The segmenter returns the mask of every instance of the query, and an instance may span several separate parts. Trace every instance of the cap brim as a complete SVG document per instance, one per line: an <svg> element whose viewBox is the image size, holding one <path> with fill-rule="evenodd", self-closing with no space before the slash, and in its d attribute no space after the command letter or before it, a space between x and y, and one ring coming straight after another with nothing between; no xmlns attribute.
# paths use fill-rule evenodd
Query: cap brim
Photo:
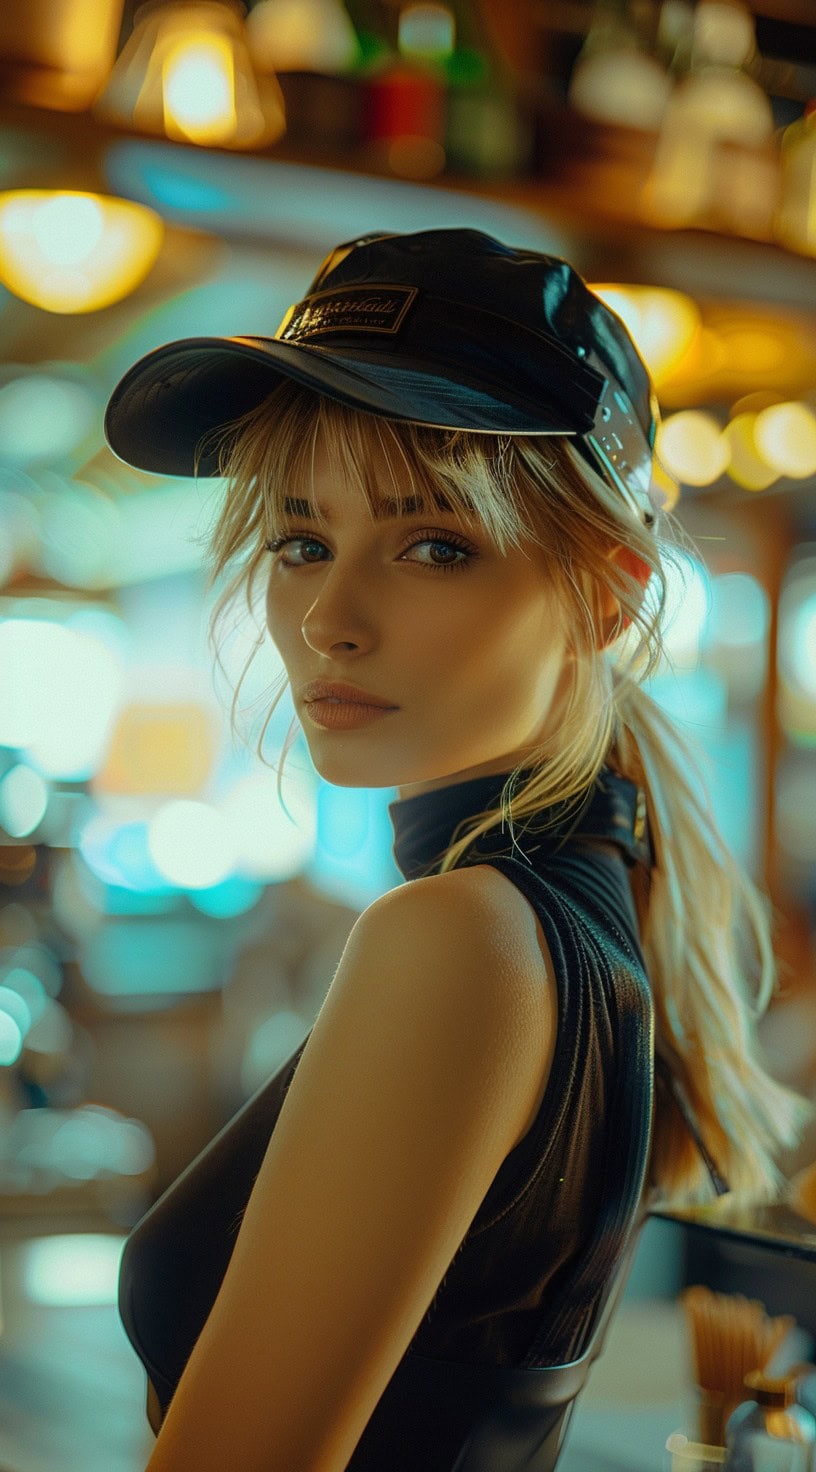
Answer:
<svg viewBox="0 0 816 1472"><path fill-rule="evenodd" d="M126 373L112 393L105 414L105 435L117 457L139 469L164 475L218 475L218 448L201 440L260 404L283 376L347 405L389 418L448 428L482 432L528 434L575 434L576 428L565 421L563 410L547 403L508 402L495 384L447 378L440 369L403 356L397 363L393 351L334 349L299 345L276 339L203 337L174 342L149 352Z"/></svg>

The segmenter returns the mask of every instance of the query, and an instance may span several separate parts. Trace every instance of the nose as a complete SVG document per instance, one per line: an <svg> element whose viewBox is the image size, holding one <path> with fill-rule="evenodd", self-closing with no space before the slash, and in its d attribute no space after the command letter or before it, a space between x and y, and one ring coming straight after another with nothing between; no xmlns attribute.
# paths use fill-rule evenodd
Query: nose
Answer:
<svg viewBox="0 0 816 1472"><path fill-rule="evenodd" d="M364 646L371 641L373 629L364 609L363 584L362 575L347 565L343 570L336 561L330 567L322 581L321 586L302 622L301 633L306 643L318 653L327 653L339 646L352 649Z"/></svg>

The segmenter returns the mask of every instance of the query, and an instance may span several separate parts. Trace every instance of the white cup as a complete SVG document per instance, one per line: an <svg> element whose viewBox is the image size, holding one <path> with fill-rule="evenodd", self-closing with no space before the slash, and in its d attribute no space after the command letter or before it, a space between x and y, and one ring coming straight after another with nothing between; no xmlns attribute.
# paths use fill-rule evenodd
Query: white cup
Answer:
<svg viewBox="0 0 816 1472"><path fill-rule="evenodd" d="M666 1451L669 1455L664 1465L667 1472L712 1472L716 1468L721 1468L726 1456L726 1447L713 1446L689 1440L683 1432L675 1431L667 1438Z"/></svg>

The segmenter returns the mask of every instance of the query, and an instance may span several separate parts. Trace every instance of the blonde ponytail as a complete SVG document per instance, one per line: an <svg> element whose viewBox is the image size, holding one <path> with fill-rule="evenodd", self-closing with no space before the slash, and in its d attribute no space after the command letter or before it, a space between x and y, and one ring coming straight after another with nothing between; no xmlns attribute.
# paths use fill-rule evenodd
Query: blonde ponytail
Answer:
<svg viewBox="0 0 816 1472"><path fill-rule="evenodd" d="M699 754L645 690L625 676L616 681L615 698L620 730L610 754L616 768L644 787L656 863L650 875L635 869L642 948L654 997L657 1047L681 1084L716 1163L730 1186L734 1202L757 1204L777 1198L785 1182L774 1157L796 1144L814 1112L809 1102L771 1077L762 1065L754 1023L764 1014L778 987L770 903L737 862L719 832ZM712 1189L703 1161L678 1110L665 1090L657 1093L651 1173L667 1203L689 1203L711 1199Z"/></svg>

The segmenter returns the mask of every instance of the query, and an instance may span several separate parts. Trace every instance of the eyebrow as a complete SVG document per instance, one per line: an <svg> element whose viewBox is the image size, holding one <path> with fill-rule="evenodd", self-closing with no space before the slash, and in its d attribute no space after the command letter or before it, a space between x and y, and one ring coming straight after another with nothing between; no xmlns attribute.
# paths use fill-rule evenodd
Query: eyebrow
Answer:
<svg viewBox="0 0 816 1472"><path fill-rule="evenodd" d="M423 509L420 498L411 497L400 500L395 498L381 498L374 503L374 519L380 521L405 517L418 513ZM313 520L309 502L303 499L286 497L284 501L284 510L286 514ZM432 497L438 510L445 512L453 511L451 504L445 497L436 495ZM329 524L332 519L323 507L318 506L319 516Z"/></svg>

